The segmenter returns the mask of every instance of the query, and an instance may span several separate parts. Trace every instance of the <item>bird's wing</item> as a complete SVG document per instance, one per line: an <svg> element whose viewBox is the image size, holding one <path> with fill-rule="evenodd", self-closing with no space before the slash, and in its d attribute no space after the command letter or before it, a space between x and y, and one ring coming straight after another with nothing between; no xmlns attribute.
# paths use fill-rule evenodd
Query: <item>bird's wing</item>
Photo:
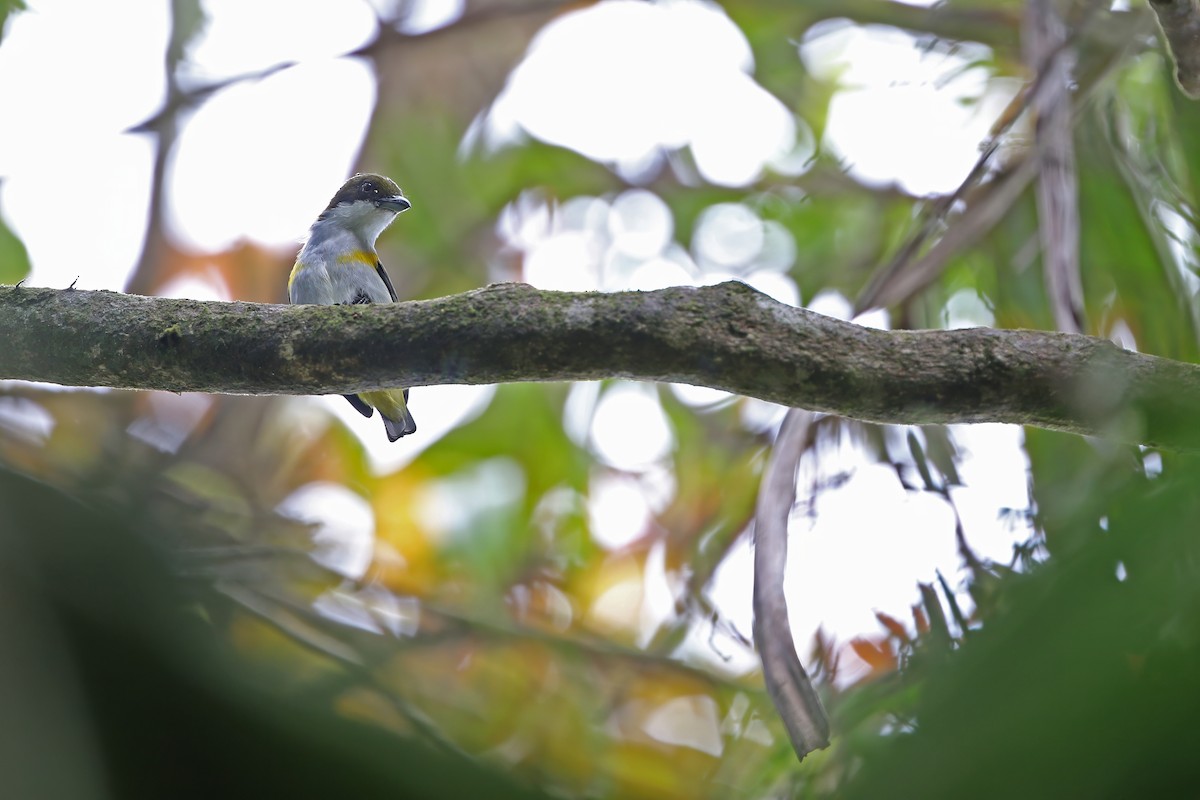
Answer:
<svg viewBox="0 0 1200 800"><path fill-rule="evenodd" d="M374 412L374 408L365 402L356 395L351 394L347 394L343 395L356 410L364 416L370 418Z"/></svg>
<svg viewBox="0 0 1200 800"><path fill-rule="evenodd" d="M366 417L371 417L374 411L373 407L357 395L347 394L344 396L356 410ZM381 263L377 259L376 264L376 270L383 282L393 303L397 300L397 295L386 272ZM355 304L372 302L369 297L361 290L351 302ZM407 400L407 390L404 390L404 396Z"/></svg>
<svg viewBox="0 0 1200 800"><path fill-rule="evenodd" d="M388 275L380 261L376 261L376 270L388 290L392 302L396 302L398 298Z"/></svg>

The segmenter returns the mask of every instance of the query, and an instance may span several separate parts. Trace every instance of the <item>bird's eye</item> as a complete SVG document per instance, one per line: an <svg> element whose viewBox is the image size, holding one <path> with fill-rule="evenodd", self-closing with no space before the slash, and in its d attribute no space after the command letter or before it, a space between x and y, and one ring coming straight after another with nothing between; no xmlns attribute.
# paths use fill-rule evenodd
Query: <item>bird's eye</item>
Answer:
<svg viewBox="0 0 1200 800"><path fill-rule="evenodd" d="M362 185L362 192L370 194L374 194L378 193L377 187L371 182L367 182Z"/></svg>

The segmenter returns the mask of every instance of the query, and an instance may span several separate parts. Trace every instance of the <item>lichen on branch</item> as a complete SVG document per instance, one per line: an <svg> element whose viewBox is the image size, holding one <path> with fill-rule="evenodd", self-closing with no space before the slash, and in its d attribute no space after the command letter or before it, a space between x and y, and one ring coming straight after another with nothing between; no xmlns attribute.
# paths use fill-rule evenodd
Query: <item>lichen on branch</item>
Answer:
<svg viewBox="0 0 1200 800"><path fill-rule="evenodd" d="M1080 335L978 328L952 331L884 331L869 329L775 301L743 284L732 282L707 287L675 287L650 292L572 293L542 291L523 284L502 284L431 300L383 305L297 306L164 299L105 292L0 286L0 377L85 386L244 394L335 394L404 386L625 378L702 385L792 406L884 423L949 423L1008 422L1177 447L1200 448L1200 366L1125 351L1105 340Z"/></svg>

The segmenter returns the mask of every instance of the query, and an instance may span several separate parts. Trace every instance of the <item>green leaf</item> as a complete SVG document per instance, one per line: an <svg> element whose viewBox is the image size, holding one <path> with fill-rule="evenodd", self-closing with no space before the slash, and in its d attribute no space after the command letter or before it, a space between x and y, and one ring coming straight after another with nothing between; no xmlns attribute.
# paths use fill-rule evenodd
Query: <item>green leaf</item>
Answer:
<svg viewBox="0 0 1200 800"><path fill-rule="evenodd" d="M20 239L6 225L2 214L0 214L0 284L14 284L26 278L30 274L31 267L27 251ZM0 0L0 9L3 9L3 0Z"/></svg>
<svg viewBox="0 0 1200 800"><path fill-rule="evenodd" d="M15 12L27 10L24 0L0 0L0 39L2 39L4 34L9 17Z"/></svg>
<svg viewBox="0 0 1200 800"><path fill-rule="evenodd" d="M907 435L907 441L910 453L914 459L914 463L928 491L936 492L940 488L934 480L925 455L924 449L914 432L910 430Z"/></svg>

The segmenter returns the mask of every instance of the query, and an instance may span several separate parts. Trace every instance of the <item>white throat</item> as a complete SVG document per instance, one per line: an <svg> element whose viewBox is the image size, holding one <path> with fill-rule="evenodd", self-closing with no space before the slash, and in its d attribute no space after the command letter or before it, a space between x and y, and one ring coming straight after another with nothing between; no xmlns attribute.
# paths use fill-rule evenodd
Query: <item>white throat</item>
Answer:
<svg viewBox="0 0 1200 800"><path fill-rule="evenodd" d="M369 201L358 201L351 203L344 203L326 211L311 227L307 243L309 247L320 244L330 239L344 238L348 233L353 236L364 249L373 250L375 242L384 229L395 219L397 213L389 208L381 208Z"/></svg>

